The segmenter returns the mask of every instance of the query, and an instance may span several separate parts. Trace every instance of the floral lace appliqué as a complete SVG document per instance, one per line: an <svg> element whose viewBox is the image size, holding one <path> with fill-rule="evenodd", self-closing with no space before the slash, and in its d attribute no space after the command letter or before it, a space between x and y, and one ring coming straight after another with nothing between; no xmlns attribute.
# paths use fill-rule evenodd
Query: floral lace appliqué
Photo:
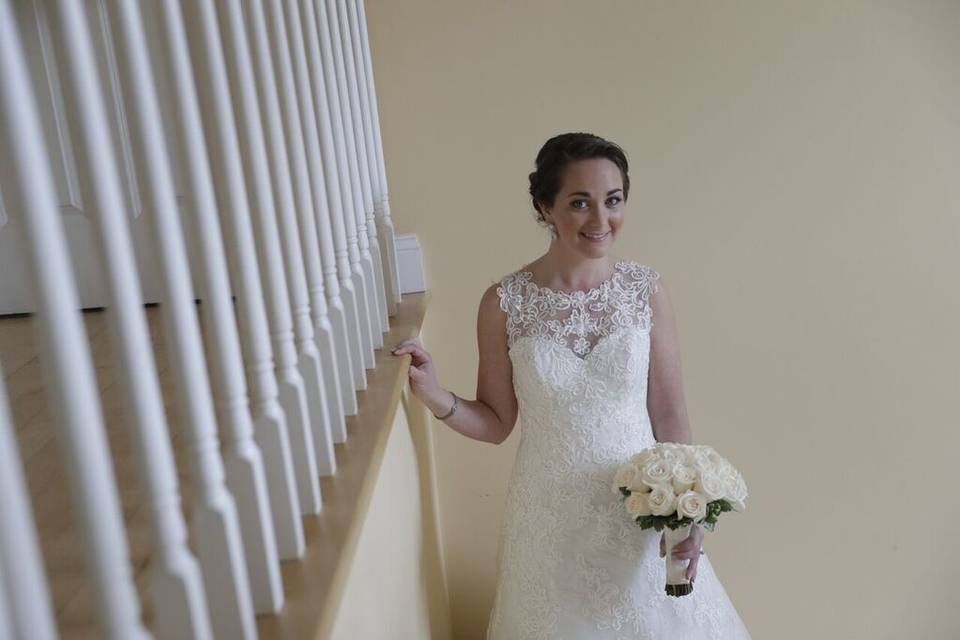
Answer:
<svg viewBox="0 0 960 640"><path fill-rule="evenodd" d="M638 325L648 329L652 327L652 313L648 297L658 290L659 273L649 267L633 261L618 260L613 275L596 287L586 291L565 292L542 287L533 282L531 271L520 270L501 280L498 290L502 308L507 314L508 343L512 344L516 338L526 335L547 337L568 348L578 356L585 357L601 339L619 328Z"/></svg>

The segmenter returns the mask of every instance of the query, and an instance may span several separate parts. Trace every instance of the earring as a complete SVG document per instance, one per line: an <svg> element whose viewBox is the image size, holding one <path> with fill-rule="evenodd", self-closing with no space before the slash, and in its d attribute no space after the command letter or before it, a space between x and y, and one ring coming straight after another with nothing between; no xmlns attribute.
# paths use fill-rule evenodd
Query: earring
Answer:
<svg viewBox="0 0 960 640"><path fill-rule="evenodd" d="M552 223L548 223L548 230L552 239L557 239L558 235L555 224Z"/></svg>

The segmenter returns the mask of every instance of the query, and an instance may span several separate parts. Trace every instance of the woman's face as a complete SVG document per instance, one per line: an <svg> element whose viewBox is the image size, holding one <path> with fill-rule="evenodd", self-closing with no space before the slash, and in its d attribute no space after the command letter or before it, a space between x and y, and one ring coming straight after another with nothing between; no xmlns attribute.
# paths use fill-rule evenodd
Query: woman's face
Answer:
<svg viewBox="0 0 960 640"><path fill-rule="evenodd" d="M562 186L556 197L552 208L543 210L546 220L555 224L557 232L556 242L560 242L574 251L593 258L605 256L622 227L624 216L624 197L622 176L616 164L605 158L592 158L571 163L566 169Z"/></svg>

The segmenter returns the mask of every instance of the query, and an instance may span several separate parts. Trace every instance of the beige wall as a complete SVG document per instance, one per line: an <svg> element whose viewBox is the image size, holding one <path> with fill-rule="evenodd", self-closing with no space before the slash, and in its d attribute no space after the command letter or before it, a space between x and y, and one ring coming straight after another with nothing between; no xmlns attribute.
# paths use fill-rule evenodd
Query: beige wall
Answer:
<svg viewBox="0 0 960 640"><path fill-rule="evenodd" d="M437 528L435 501L435 479L432 466L433 446L425 407L411 395L407 386L396 413L350 571L331 634L333 640L448 640L450 636L450 616Z"/></svg>
<svg viewBox="0 0 960 640"><path fill-rule="evenodd" d="M476 381L475 316L485 286L543 253L547 235L534 224L526 197L526 177L539 146L554 133L586 129L624 145L632 164L628 222L614 252L661 270L677 311L688 402L696 442L712 443L742 469L751 489L747 512L725 520L706 543L716 570L755 638L960 638L957 577L960 572L960 502L952 485L960 428L956 397L960 384L960 178L960 2L732 2L367 0L393 213L398 231L418 233L434 297L425 328L444 385L472 399ZM434 424L443 528L455 638L481 638L491 602L504 492L519 433L499 447L474 442Z"/></svg>

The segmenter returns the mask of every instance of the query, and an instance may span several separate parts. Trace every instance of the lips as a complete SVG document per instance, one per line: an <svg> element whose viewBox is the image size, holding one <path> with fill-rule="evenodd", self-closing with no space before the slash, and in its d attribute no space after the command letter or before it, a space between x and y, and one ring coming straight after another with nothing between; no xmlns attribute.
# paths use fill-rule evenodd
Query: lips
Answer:
<svg viewBox="0 0 960 640"><path fill-rule="evenodd" d="M580 235L591 241L595 242L605 240L609 236L610 232L609 231L599 235L583 233L582 231Z"/></svg>

